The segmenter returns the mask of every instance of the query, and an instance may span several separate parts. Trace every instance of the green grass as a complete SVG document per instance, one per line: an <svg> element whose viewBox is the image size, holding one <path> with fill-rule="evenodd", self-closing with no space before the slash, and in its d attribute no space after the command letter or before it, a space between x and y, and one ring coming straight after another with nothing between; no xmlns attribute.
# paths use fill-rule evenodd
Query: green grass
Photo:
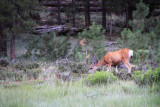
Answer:
<svg viewBox="0 0 160 107"><path fill-rule="evenodd" d="M108 85L102 84L104 85L99 85L89 86L85 85L82 80L75 82L69 82L67 83L55 80L54 81L50 81L42 83L40 82L36 82L31 84L27 83L25 83L18 85L13 86L13 83L10 87L10 85L0 85L0 107L95 107L102 107L106 106L113 107L159 107L160 103L160 94L158 93L153 93L151 92L149 87L140 87L136 85L133 81L118 81L114 83Z"/></svg>

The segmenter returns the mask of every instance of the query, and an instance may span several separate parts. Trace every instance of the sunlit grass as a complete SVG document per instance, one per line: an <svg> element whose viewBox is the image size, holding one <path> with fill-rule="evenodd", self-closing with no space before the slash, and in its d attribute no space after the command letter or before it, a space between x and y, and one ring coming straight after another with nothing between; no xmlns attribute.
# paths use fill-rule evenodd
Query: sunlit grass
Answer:
<svg viewBox="0 0 160 107"><path fill-rule="evenodd" d="M150 92L148 87L141 87L137 86L134 82L130 81L118 81L112 84L106 85L105 84L101 85L88 86L84 84L82 80L75 82L71 82L67 83L56 80L57 81L50 81L42 83L36 82L32 84L27 84L27 83L10 87L6 87L5 85L0 85L0 106L3 107L56 107L91 107L95 106L102 107L106 106L113 107L139 107L143 106L148 107L159 107L160 103L160 94L158 93L152 93Z"/></svg>

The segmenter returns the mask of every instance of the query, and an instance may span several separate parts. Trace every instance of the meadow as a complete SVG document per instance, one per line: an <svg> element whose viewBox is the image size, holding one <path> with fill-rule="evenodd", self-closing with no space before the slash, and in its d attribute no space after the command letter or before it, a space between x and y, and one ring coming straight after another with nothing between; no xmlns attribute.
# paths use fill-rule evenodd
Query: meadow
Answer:
<svg viewBox="0 0 160 107"><path fill-rule="evenodd" d="M103 84L90 86L85 84L84 79L81 79L77 81L73 82L64 82L58 79L52 79L45 81L37 80L30 82L23 81L19 84L15 83L9 84L0 84L0 107L102 107L106 106L111 107L159 107L160 103L160 94L157 92L153 90L154 86L150 87L151 86L141 86L141 87L136 84L131 80L117 80L116 82L109 84Z"/></svg>

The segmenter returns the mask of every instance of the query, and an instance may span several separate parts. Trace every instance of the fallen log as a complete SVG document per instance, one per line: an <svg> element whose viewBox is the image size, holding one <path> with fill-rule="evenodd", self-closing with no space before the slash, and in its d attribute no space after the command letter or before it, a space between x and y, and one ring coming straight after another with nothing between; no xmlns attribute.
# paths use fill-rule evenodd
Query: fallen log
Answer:
<svg viewBox="0 0 160 107"><path fill-rule="evenodd" d="M57 1L42 1L42 5L44 6L48 6L57 7L58 5ZM93 7L101 6L101 2L91 1L90 2L90 6ZM72 2L70 1L61 1L61 6L71 6L72 4ZM75 6L81 6L85 4L82 2L75 2Z"/></svg>
<svg viewBox="0 0 160 107"><path fill-rule="evenodd" d="M106 47L108 47L112 45L117 45L117 42L106 42Z"/></svg>
<svg viewBox="0 0 160 107"><path fill-rule="evenodd" d="M102 7L90 7L90 12L102 12ZM55 7L48 7L47 6L46 11L53 12L58 12L58 9ZM85 7L77 7L76 10L78 12L85 12ZM66 8L62 7L60 9L61 12L65 12L67 8L66 6ZM109 8L109 7L104 8L106 9L107 12Z"/></svg>
<svg viewBox="0 0 160 107"><path fill-rule="evenodd" d="M66 27L65 25L50 26L48 26L44 25L46 26L41 26L37 27L34 33L35 34L40 34L49 33L53 31L59 35L74 35L78 33L79 32L83 31L83 29L73 27L73 28Z"/></svg>

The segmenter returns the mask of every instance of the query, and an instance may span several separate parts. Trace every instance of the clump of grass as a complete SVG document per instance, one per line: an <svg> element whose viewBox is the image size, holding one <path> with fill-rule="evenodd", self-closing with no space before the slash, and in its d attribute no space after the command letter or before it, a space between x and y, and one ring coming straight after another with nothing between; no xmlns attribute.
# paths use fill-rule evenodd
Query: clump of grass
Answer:
<svg viewBox="0 0 160 107"><path fill-rule="evenodd" d="M116 80L118 79L112 74L114 73L102 71L101 72L97 72L93 74L89 74L86 80L86 83L91 85L105 83L111 83Z"/></svg>

